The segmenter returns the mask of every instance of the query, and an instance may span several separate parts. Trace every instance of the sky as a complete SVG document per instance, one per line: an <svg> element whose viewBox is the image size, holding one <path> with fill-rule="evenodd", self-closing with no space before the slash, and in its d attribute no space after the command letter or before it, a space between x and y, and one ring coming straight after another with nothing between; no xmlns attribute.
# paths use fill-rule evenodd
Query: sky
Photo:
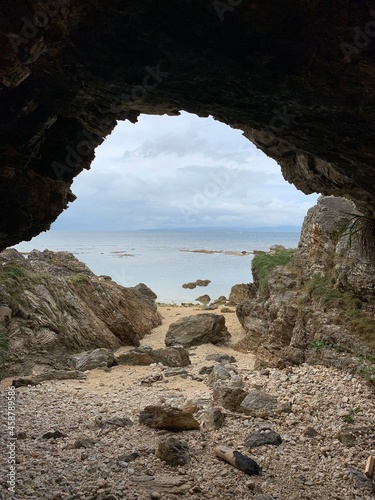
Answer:
<svg viewBox="0 0 375 500"><path fill-rule="evenodd" d="M178 117L142 115L137 123L119 122L116 128L96 150L96 157L89 171L83 171L75 180L72 189L77 198L53 225L51 229L80 230L107 230L195 228L251 228L289 226L300 227L308 209L316 203L317 195L306 196L284 180L279 166L244 137L241 132L210 118L202 118L182 112Z"/></svg>

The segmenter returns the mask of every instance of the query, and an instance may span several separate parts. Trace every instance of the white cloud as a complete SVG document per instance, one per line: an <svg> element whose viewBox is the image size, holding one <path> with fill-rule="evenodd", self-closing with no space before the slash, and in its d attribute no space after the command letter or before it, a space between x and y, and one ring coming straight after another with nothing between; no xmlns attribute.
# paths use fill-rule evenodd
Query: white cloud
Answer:
<svg viewBox="0 0 375 500"><path fill-rule="evenodd" d="M89 172L84 172L74 181L73 190L78 198L59 218L53 227L66 229L109 230L190 226L194 227L221 226L251 227L285 225L300 225L308 208L315 203L316 195L307 196L283 180L278 164L258 150L240 132L212 119L204 119L184 113L180 117L156 116L141 116L138 123L121 122L96 152L96 158Z"/></svg>

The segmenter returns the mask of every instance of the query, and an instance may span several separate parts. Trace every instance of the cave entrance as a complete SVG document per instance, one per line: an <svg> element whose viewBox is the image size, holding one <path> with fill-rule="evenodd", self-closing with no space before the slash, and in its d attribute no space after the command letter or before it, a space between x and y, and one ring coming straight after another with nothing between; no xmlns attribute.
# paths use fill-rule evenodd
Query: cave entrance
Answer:
<svg viewBox="0 0 375 500"><path fill-rule="evenodd" d="M211 118L200 118L193 114L182 113L180 117L141 115L137 124L121 121L112 133L96 151L96 157L90 170L82 172L74 181L73 190L78 199L53 223L52 230L18 246L24 252L34 248L71 251L97 274L109 275L120 284L131 287L142 281L155 290L161 301L191 302L206 291L212 299L229 293L232 284L251 281L250 264L253 250L267 250L271 245L280 244L289 247L297 245L300 227L307 209L315 203L316 195L306 196L283 179L279 166L244 137L241 132ZM197 279L208 279L212 282L204 289L182 289L183 284Z"/></svg>

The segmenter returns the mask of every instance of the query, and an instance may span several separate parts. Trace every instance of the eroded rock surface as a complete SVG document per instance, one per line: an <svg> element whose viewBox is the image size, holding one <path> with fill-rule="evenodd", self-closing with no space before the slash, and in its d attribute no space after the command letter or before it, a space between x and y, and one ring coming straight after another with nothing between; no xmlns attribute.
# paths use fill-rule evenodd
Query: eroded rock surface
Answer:
<svg viewBox="0 0 375 500"><path fill-rule="evenodd" d="M374 129L375 105L373 5L371 1L333 3L320 1L222 2L183 0L177 3L164 0L129 1L120 3L106 0L78 3L66 1L42 2L35 0L19 2L4 0L2 4L0 79L0 136L0 249L29 238L48 227L75 197L70 190L73 178L90 165L95 149L114 128L117 120L136 121L140 113L177 115L182 109L203 117L210 116L240 130L262 150L280 163L284 177L306 193L316 192L348 196L373 213L375 205Z"/></svg>
<svg viewBox="0 0 375 500"><path fill-rule="evenodd" d="M298 248L295 252L277 247L267 254L262 253L262 262L255 256L252 267L255 286L257 290L256 298L242 302L237 307L237 315L248 336L246 346L257 354L257 367L282 366L307 362L317 362L355 370L373 370L363 365L363 360L370 359L374 352L375 311L374 307L375 293L375 267L373 259L375 236L372 220L357 211L353 203L343 198L321 197L316 206L309 210L304 222ZM286 265L274 267L273 263L281 256L289 261ZM266 265L271 266L265 277L261 277Z"/></svg>
<svg viewBox="0 0 375 500"><path fill-rule="evenodd" d="M99 363L113 361L112 351L123 345L139 345L139 341L161 322L155 303L137 290L122 287L114 282L97 277L81 262L68 252L34 251L30 253L27 259L14 249L0 253L0 302L2 306L0 313L0 327L9 341L8 360L11 364L12 373L28 374L35 363L65 369L71 365L70 355L99 348L109 349L110 351L96 351L107 353L105 357L101 357ZM87 366L94 356L86 355L88 362L82 366Z"/></svg>

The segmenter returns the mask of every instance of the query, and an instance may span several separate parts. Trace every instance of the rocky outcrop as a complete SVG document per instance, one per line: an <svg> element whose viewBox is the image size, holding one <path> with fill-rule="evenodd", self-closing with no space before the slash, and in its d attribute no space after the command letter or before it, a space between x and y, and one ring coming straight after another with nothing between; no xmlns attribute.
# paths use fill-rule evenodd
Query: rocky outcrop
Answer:
<svg viewBox="0 0 375 500"><path fill-rule="evenodd" d="M141 365L146 366L155 363L159 363L169 367L184 367L191 364L188 351L182 347L172 347L153 349L149 346L143 346L141 347L124 352L120 349L116 354L116 360L117 364L132 365Z"/></svg>
<svg viewBox="0 0 375 500"><path fill-rule="evenodd" d="M68 252L32 251L27 259L15 250L6 250L0 254L0 327L9 343L8 360L12 373L28 373L35 363L61 368L72 366L70 358L72 354L99 348L116 349L122 345L139 345L140 340L161 322L155 303L140 292L131 288L125 288L111 281L96 276L81 262ZM106 353L105 358L99 358L108 365L108 350L96 350L98 354ZM93 358L89 353L82 365L87 367Z"/></svg>
<svg viewBox="0 0 375 500"><path fill-rule="evenodd" d="M275 246L269 253L261 252L254 257L252 265L255 286L257 290L256 298L241 303L237 308L237 315L248 335L248 347L257 353L257 366L282 366L304 362L319 363L360 370L367 370L360 359L373 356L375 345L374 341L375 323L375 267L373 261L374 244L372 219L359 213L351 202L342 198L321 197L316 206L309 210L304 222L298 248L294 251Z"/></svg>
<svg viewBox="0 0 375 500"><path fill-rule="evenodd" d="M189 347L206 343L218 344L223 343L229 340L230 335L225 325L225 317L222 315L218 315L210 313L200 314L183 318L171 324L166 335L165 342L167 346L180 345L185 347Z"/></svg>
<svg viewBox="0 0 375 500"><path fill-rule="evenodd" d="M178 2L145 0L140 8L138 0L81 2L63 0L16 2L4 0L2 4L0 78L0 137L0 249L29 238L48 227L75 197L70 190L73 178L91 165L95 149L114 128L118 120L136 121L140 113L178 115L181 109L203 117L210 116L240 130L263 151L280 163L285 178L303 191L349 196L373 215L375 205L374 128L375 109L374 19L373 3L368 0L339 2L280 0L264 2L182 0Z"/></svg>

